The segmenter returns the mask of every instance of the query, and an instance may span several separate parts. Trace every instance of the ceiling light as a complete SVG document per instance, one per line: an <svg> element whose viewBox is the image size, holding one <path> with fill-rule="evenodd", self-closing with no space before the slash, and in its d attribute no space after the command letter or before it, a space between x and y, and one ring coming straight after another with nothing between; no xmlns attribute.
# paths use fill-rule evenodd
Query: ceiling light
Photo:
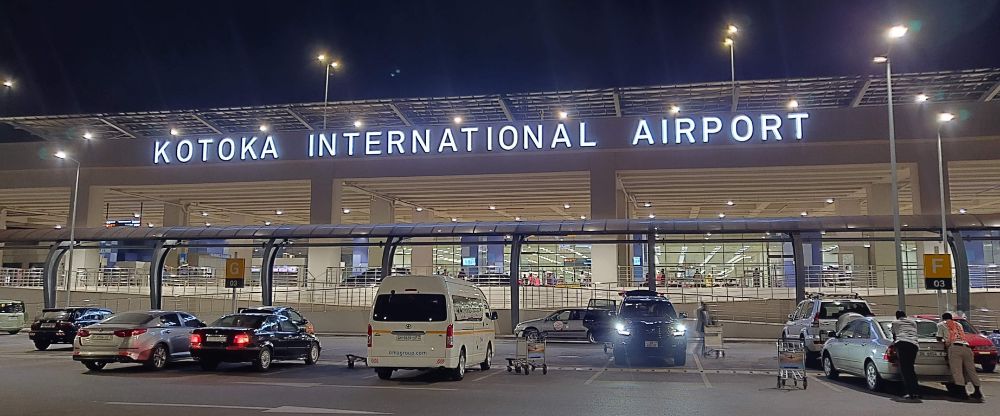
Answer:
<svg viewBox="0 0 1000 416"><path fill-rule="evenodd" d="M62 225L58 225L58 224L53 228L57 229L61 229L62 227Z"/></svg>
<svg viewBox="0 0 1000 416"><path fill-rule="evenodd" d="M134 218L139 218L141 217L140 213L136 212L134 212L133 215Z"/></svg>
<svg viewBox="0 0 1000 416"><path fill-rule="evenodd" d="M518 216L513 220L518 221L522 221L522 218Z"/></svg>
<svg viewBox="0 0 1000 416"><path fill-rule="evenodd" d="M921 94L916 95L915 100L917 103L921 103L925 102L930 98L925 94L921 93Z"/></svg>
<svg viewBox="0 0 1000 416"><path fill-rule="evenodd" d="M278 215L283 215L284 212L281 210L279 209L275 211L275 214Z"/></svg>
<svg viewBox="0 0 1000 416"><path fill-rule="evenodd" d="M356 128L358 128L362 127L363 123L361 120L356 120L353 122L353 126Z"/></svg>
<svg viewBox="0 0 1000 416"><path fill-rule="evenodd" d="M564 203L563 208L566 209L570 209L571 207L572 206L568 203Z"/></svg>
<svg viewBox="0 0 1000 416"><path fill-rule="evenodd" d="M88 140L93 138L95 136L90 132L86 132L83 134L83 138Z"/></svg>
<svg viewBox="0 0 1000 416"><path fill-rule="evenodd" d="M793 99L789 101L787 105L789 109L797 109L799 106L799 104L797 100Z"/></svg>
<svg viewBox="0 0 1000 416"><path fill-rule="evenodd" d="M952 121L955 117L954 114L945 112L943 113L939 113L937 119L939 122L944 123Z"/></svg>
<svg viewBox="0 0 1000 416"><path fill-rule="evenodd" d="M669 111L670 113L675 115L679 113L681 109L679 106L673 105L669 107Z"/></svg>
<svg viewBox="0 0 1000 416"><path fill-rule="evenodd" d="M459 116L455 116L453 119L453 121L455 124L459 124L463 122L463 118Z"/></svg>
<svg viewBox="0 0 1000 416"><path fill-rule="evenodd" d="M208 222L206 222L205 225L206 227L210 227L212 224Z"/></svg>
<svg viewBox="0 0 1000 416"><path fill-rule="evenodd" d="M453 222L458 222L458 218L454 217L452 217L451 220Z"/></svg>
<svg viewBox="0 0 1000 416"><path fill-rule="evenodd" d="M586 220L587 218L586 216L582 215L580 217L581 220Z"/></svg>
<svg viewBox="0 0 1000 416"><path fill-rule="evenodd" d="M648 218L653 219L657 216L653 213L649 213L651 214L648 214Z"/></svg>
<svg viewBox="0 0 1000 416"><path fill-rule="evenodd" d="M259 131L264 132L268 131L268 126L263 124L258 127Z"/></svg>
<svg viewBox="0 0 1000 416"><path fill-rule="evenodd" d="M422 212L423 210L423 208L421 207L416 207L415 211L416 210L418 212Z"/></svg>
<svg viewBox="0 0 1000 416"><path fill-rule="evenodd" d="M149 228L153 228L154 227L154 223L151 222L147 224Z"/></svg>
<svg viewBox="0 0 1000 416"><path fill-rule="evenodd" d="M647 207L647 208L652 206L651 202L646 202L642 205L645 207Z"/></svg>
<svg viewBox="0 0 1000 416"><path fill-rule="evenodd" d="M726 202L727 207L728 206L732 206L734 205L734 201L730 200Z"/></svg>
<svg viewBox="0 0 1000 416"><path fill-rule="evenodd" d="M808 216L808 212L804 211L800 213L800 217L801 216L803 217Z"/></svg>
<svg viewBox="0 0 1000 416"><path fill-rule="evenodd" d="M273 223L270 221L264 221L264 225L267 226L269 226Z"/></svg>
<svg viewBox="0 0 1000 416"><path fill-rule="evenodd" d="M824 201L828 204L833 204L835 201L835 199L833 198L828 198Z"/></svg>
<svg viewBox="0 0 1000 416"><path fill-rule="evenodd" d="M960 208L958 212L961 214L967 214L968 210L964 208Z"/></svg>
<svg viewBox="0 0 1000 416"><path fill-rule="evenodd" d="M343 214L349 214L351 211L351 209L347 208L343 208L342 210Z"/></svg>
<svg viewBox="0 0 1000 416"><path fill-rule="evenodd" d="M171 128L169 132L171 136L178 136L180 133L177 129Z"/></svg>
<svg viewBox="0 0 1000 416"><path fill-rule="evenodd" d="M705 235L707 236L705 237L711 237L712 235L712 233L711 232L707 232Z"/></svg>
<svg viewBox="0 0 1000 416"><path fill-rule="evenodd" d="M558 114L559 119L560 119L564 120L568 118L568 113L565 111L559 111Z"/></svg>
<svg viewBox="0 0 1000 416"><path fill-rule="evenodd" d="M725 218L726 216L726 214L724 213L719 213L718 216L721 220L721 218Z"/></svg>
<svg viewBox="0 0 1000 416"><path fill-rule="evenodd" d="M202 210L201 214L203 217L207 217L209 214L207 212L203 211Z"/></svg>
<svg viewBox="0 0 1000 416"><path fill-rule="evenodd" d="M492 205L491 204L488 208L490 209L488 210L496 210L496 206Z"/></svg>
<svg viewBox="0 0 1000 416"><path fill-rule="evenodd" d="M871 244L867 242L866 241L863 245L863 247L868 248L872 247L871 246Z"/></svg>

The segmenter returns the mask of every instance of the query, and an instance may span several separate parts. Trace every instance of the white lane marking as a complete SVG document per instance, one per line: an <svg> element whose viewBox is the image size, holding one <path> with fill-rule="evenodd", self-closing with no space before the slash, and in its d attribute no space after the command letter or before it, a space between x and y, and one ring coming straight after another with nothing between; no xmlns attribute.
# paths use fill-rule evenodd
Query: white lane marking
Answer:
<svg viewBox="0 0 1000 416"><path fill-rule="evenodd" d="M271 408L266 407L244 406L218 405L192 404L162 403L151 403L129 402L106 402L105 404L110 405L133 406L165 407L181 407L204 408L234 409L245 410L257 410L261 411L268 410Z"/></svg>
<svg viewBox="0 0 1000 416"><path fill-rule="evenodd" d="M237 384L260 385L273 386L290 387L294 387L305 388L314 387L322 385L321 383L306 383L284 382L236 382Z"/></svg>
<svg viewBox="0 0 1000 416"><path fill-rule="evenodd" d="M473 382L480 381L487 378L495 375L500 373L500 371L494 370L483 376L476 378L472 380Z"/></svg>
<svg viewBox="0 0 1000 416"><path fill-rule="evenodd" d="M694 359L697 368L704 384L708 388L713 388L713 386L710 382L698 356L699 354L693 353L696 346L692 346L692 350L691 354Z"/></svg>
<svg viewBox="0 0 1000 416"><path fill-rule="evenodd" d="M556 357L563 358L581 358L581 356L577 355L559 355Z"/></svg>
<svg viewBox="0 0 1000 416"><path fill-rule="evenodd" d="M263 413L288 413L311 414L347 414L370 415L387 415L392 413L388 413L365 411L357 411L338 409L316 408L292 406L280 406L280 407L264 410Z"/></svg>
<svg viewBox="0 0 1000 416"><path fill-rule="evenodd" d="M368 389L406 390L414 390L437 391L455 391L458 389L446 388L420 387L389 386L375 386L353 385L335 385L323 384L316 387L345 388Z"/></svg>
<svg viewBox="0 0 1000 416"><path fill-rule="evenodd" d="M592 376L586 381L585 380L585 385L589 385L593 383L599 376L605 372L613 360L613 358L609 358L603 368L602 368Z"/></svg>
<svg viewBox="0 0 1000 416"><path fill-rule="evenodd" d="M844 391L840 388L822 380L818 377L812 377L817 383L826 387L836 392L842 392Z"/></svg>

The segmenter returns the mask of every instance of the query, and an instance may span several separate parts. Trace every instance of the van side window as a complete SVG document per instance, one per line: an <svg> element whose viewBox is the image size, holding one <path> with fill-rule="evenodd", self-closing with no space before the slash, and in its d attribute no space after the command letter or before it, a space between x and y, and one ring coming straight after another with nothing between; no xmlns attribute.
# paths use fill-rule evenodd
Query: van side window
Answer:
<svg viewBox="0 0 1000 416"><path fill-rule="evenodd" d="M479 299L455 295L453 295L452 300L456 321L482 321L484 318L486 310L486 306L485 302Z"/></svg>

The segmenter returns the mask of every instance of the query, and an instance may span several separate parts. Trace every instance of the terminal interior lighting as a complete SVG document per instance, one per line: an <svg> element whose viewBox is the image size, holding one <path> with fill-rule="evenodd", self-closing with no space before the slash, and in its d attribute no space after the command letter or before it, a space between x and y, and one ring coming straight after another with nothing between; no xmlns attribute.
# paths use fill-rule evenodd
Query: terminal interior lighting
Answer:
<svg viewBox="0 0 1000 416"><path fill-rule="evenodd" d="M283 211L279 209L280 210L276 210L275 213L277 215L283 215L284 212Z"/></svg>
<svg viewBox="0 0 1000 416"><path fill-rule="evenodd" d="M724 213L719 213L718 216L721 220L721 218L725 218L726 216L726 214Z"/></svg>
<svg viewBox="0 0 1000 416"><path fill-rule="evenodd" d="M134 212L133 215L134 218L139 218L141 217L140 213L136 212Z"/></svg>
<svg viewBox="0 0 1000 416"><path fill-rule="evenodd" d="M458 222L458 218L454 217L452 217L451 220L453 222Z"/></svg>
<svg viewBox="0 0 1000 416"><path fill-rule="evenodd" d="M907 27L903 25L896 25L889 28L887 32L887 36L891 39L897 39L905 36L908 31Z"/></svg>
<svg viewBox="0 0 1000 416"><path fill-rule="evenodd" d="M270 221L265 221L264 224L265 226L269 226L273 223Z"/></svg>
<svg viewBox="0 0 1000 416"><path fill-rule="evenodd" d="M206 211L202 211L201 214L203 217L207 217L209 215Z"/></svg>
<svg viewBox="0 0 1000 416"><path fill-rule="evenodd" d="M960 208L959 211L960 214L967 214L968 210L964 208Z"/></svg>
<svg viewBox="0 0 1000 416"><path fill-rule="evenodd" d="M570 209L571 207L572 206L568 203L564 203L563 208L566 209Z"/></svg>
<svg viewBox="0 0 1000 416"><path fill-rule="evenodd" d="M57 229L61 229L62 227L62 225L58 225L58 224L53 228Z"/></svg>
<svg viewBox="0 0 1000 416"><path fill-rule="evenodd" d="M351 211L351 209L349 208L345 208L341 211L345 214L349 214Z"/></svg>
<svg viewBox="0 0 1000 416"><path fill-rule="evenodd" d="M93 138L94 137L92 133L90 132L86 132L83 134L83 138L88 140Z"/></svg>
<svg viewBox="0 0 1000 416"><path fill-rule="evenodd" d="M808 216L808 212L804 211L800 213L800 217L801 216L803 217Z"/></svg>
<svg viewBox="0 0 1000 416"><path fill-rule="evenodd" d="M522 221L522 218L518 216L516 218L515 216L515 221Z"/></svg>
<svg viewBox="0 0 1000 416"><path fill-rule="evenodd" d="M921 94L916 95L915 100L917 103L921 103L925 102L930 98L925 94L921 93Z"/></svg>
<svg viewBox="0 0 1000 416"><path fill-rule="evenodd" d="M944 123L952 121L955 117L954 114L945 112L946 113L939 113L938 116L938 121Z"/></svg>
<svg viewBox="0 0 1000 416"><path fill-rule="evenodd" d="M656 215L652 213L651 212L648 216L648 218L653 219L657 216Z"/></svg>
<svg viewBox="0 0 1000 416"><path fill-rule="evenodd" d="M422 212L423 210L423 208L421 207L417 207L415 210L418 212Z"/></svg>
<svg viewBox="0 0 1000 416"><path fill-rule="evenodd" d="M490 209L488 210L496 210L496 206L492 205L491 204L488 208Z"/></svg>
<svg viewBox="0 0 1000 416"><path fill-rule="evenodd" d="M734 201L730 200L729 199L726 203L727 206L734 206Z"/></svg>
<svg viewBox="0 0 1000 416"><path fill-rule="evenodd" d="M154 223L151 222L146 225L150 228L153 228L155 226Z"/></svg>
<svg viewBox="0 0 1000 416"><path fill-rule="evenodd" d="M646 202L643 204L645 208L646 206L647 208L652 206L652 203L650 202Z"/></svg>
<svg viewBox="0 0 1000 416"><path fill-rule="evenodd" d="M582 215L580 217L581 220L586 220L587 218L586 216Z"/></svg>

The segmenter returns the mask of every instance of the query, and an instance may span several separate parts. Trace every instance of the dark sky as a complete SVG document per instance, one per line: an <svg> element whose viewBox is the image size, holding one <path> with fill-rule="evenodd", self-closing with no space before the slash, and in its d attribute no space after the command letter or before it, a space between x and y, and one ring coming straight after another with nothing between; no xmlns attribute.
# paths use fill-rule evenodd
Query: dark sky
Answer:
<svg viewBox="0 0 1000 416"><path fill-rule="evenodd" d="M728 80L728 53L721 43L724 25L733 21L742 29L736 45L738 79L850 75L877 71L869 59L885 49L883 29L897 22L912 23L915 30L894 51L894 70L909 72L1000 66L1000 0L875 1L871 0L807 1L602 1L580 0L552 1L174 1L1 1L0 6L0 77L12 77L17 83L13 91L0 91L0 115L203 108L322 100L323 67L313 59L323 50L342 59L345 68L331 82L331 100L472 94Z"/></svg>

